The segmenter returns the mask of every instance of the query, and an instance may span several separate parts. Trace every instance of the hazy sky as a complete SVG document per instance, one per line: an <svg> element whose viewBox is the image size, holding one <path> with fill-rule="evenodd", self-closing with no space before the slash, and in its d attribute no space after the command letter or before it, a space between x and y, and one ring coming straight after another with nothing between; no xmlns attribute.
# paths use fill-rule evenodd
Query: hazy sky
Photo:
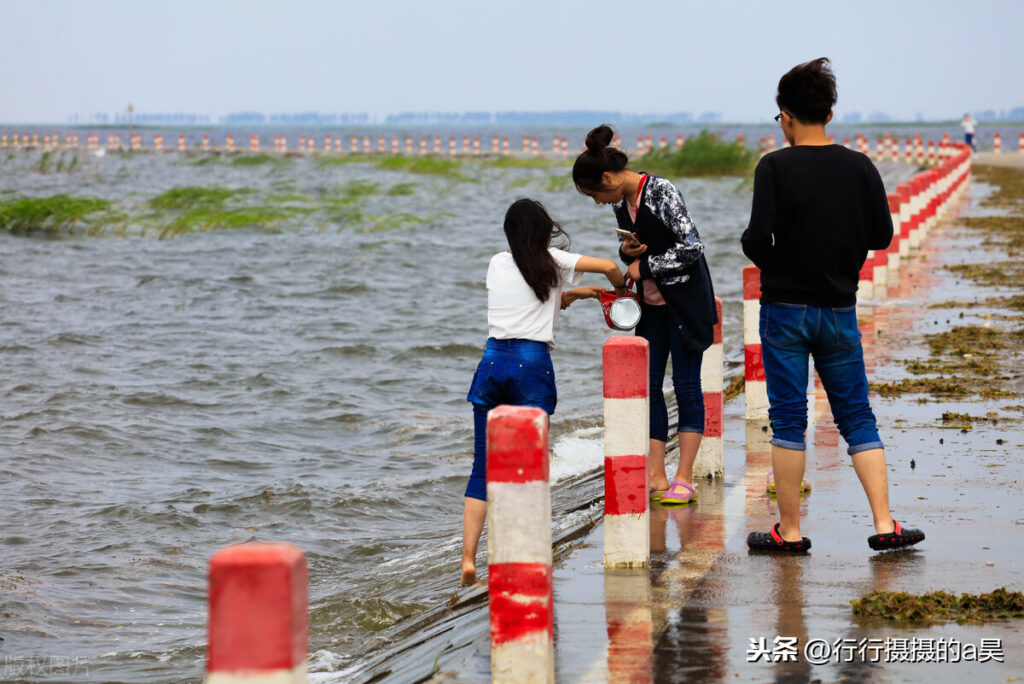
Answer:
<svg viewBox="0 0 1024 684"><path fill-rule="evenodd" d="M956 118L966 111L1024 106L1024 0L860 0L856 2L785 0L728 0L615 2L571 0L386 0L332 1L0 0L0 122L64 121L73 113L122 112L130 101L139 112L195 112L217 116L236 111L289 112L357 112L602 109L631 112L718 111L730 121L763 121L776 113L773 100L777 78L794 64L821 56L831 57L840 87L836 113L883 111L900 118Z"/></svg>

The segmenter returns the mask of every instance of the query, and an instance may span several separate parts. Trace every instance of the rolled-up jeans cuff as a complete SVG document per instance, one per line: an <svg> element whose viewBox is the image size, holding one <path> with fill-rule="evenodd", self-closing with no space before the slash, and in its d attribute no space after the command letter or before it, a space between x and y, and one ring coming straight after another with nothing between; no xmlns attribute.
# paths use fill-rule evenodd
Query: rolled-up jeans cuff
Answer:
<svg viewBox="0 0 1024 684"><path fill-rule="evenodd" d="M703 435L705 431L701 428L685 426L679 426L678 433L693 433Z"/></svg>
<svg viewBox="0 0 1024 684"><path fill-rule="evenodd" d="M870 442L849 446L847 451L848 455L853 455L860 452L873 449L884 449L884 444L880 441L874 441Z"/></svg>
<svg viewBox="0 0 1024 684"><path fill-rule="evenodd" d="M792 450L805 451L806 449L806 442L796 442L785 440L775 437L771 441L772 445Z"/></svg>

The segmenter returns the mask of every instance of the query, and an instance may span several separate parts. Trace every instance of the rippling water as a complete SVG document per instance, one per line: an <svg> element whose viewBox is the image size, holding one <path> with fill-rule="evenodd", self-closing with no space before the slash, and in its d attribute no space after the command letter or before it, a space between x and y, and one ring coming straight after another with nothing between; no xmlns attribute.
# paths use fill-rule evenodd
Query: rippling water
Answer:
<svg viewBox="0 0 1024 684"><path fill-rule="evenodd" d="M294 219L279 231L229 230L159 240L152 237L24 238L0 232L0 411L0 498L4 523L0 539L0 652L15 668L57 657L30 678L159 681L202 678L205 657L206 571L209 556L226 544L251 540L291 541L307 552L311 582L311 648L320 669L341 667L386 637L387 627L445 601L458 581L463 486L471 466L471 411L464 397L486 335L484 275L490 255L505 248L501 222L506 206L519 195L539 198L573 236L573 251L615 258L612 212L571 191L564 169L499 169L468 161L461 170L468 180L384 171L367 162L324 168L305 158L262 167L180 164L176 154L86 157L73 174L33 172L39 154L19 153L0 165L1 187L33 196L63 192L114 199L124 210L140 210L148 198L177 185L215 185L323 195L352 180L370 181L383 190L360 201L367 217L404 212L426 219L379 232L363 232L373 221L340 229L320 215ZM600 346L608 334L595 302L581 302L560 319L554 356L560 398L552 424L553 479L566 482L602 465ZM705 243L718 294L725 300L727 376L742 359L739 237L749 216L750 186L739 178L680 182ZM890 186L913 171L895 164L882 169ZM383 191L399 183L415 183L412 195L390 196Z"/></svg>

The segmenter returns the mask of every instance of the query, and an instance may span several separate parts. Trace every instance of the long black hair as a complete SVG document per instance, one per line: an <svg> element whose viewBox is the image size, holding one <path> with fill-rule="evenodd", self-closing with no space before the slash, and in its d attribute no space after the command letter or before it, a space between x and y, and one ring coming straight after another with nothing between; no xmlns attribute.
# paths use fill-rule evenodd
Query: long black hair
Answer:
<svg viewBox="0 0 1024 684"><path fill-rule="evenodd" d="M628 163L628 156L620 150L609 146L613 139L614 132L610 126L605 123L589 131L586 137L585 142L586 149L578 156L574 164L572 174L573 180L578 190L594 192L604 189L602 174L606 172L614 173L624 170Z"/></svg>
<svg viewBox="0 0 1024 684"><path fill-rule="evenodd" d="M570 240L568 234L549 215L541 203L531 199L524 198L516 201L507 210L504 221L504 231L515 263L527 283L541 302L547 302L551 292L559 283L558 267L548 250L554 238L562 238L557 246L564 249L569 247Z"/></svg>

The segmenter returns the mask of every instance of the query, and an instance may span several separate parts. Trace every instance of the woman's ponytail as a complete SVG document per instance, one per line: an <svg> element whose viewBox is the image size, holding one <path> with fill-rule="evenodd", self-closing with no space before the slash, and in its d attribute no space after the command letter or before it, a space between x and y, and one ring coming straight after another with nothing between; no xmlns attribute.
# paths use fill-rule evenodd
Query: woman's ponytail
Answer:
<svg viewBox="0 0 1024 684"><path fill-rule="evenodd" d="M619 149L610 146L614 136L614 131L609 125L603 124L591 130L586 136L585 141L586 149L577 158L574 164L572 174L574 183L579 191L597 192L605 188L602 177L605 172L614 173L624 170L628 163L628 156Z"/></svg>

